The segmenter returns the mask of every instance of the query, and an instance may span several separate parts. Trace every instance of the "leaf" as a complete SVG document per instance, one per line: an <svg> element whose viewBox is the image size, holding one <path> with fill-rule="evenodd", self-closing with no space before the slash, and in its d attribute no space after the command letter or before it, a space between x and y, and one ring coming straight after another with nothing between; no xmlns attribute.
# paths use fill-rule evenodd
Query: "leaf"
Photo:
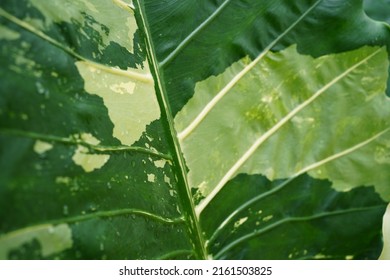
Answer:
<svg viewBox="0 0 390 280"><path fill-rule="evenodd" d="M273 259L376 259L382 250L381 221L390 195L388 189L389 145L388 72L389 26L372 20L363 13L362 1L301 0L297 1L229 0L207 1L97 0L69 1L20 0L0 2L0 58L4 66L0 70L0 259ZM196 125L182 134L194 119ZM212 105L202 117L206 104Z"/></svg>
<svg viewBox="0 0 390 280"><path fill-rule="evenodd" d="M377 258L380 252L380 221L390 194L388 189L389 105L386 89L389 65L387 48L390 42L388 25L371 20L363 13L361 1L227 1L201 3L190 1L171 2L158 4L152 1L136 1L152 48L151 52L158 69L161 90L166 96L175 118L175 126L188 170L188 179L196 204L196 212L203 230L209 258L250 259L324 258L328 259ZM180 23L180 28L170 28ZM193 19L185 22L184 17Z"/></svg>
<svg viewBox="0 0 390 280"><path fill-rule="evenodd" d="M190 229L183 206L185 199L178 200L178 181L170 142L154 91L154 84L146 59L145 51L131 7L119 1L32 1L2 1L0 12L1 28L1 60L5 66L1 68L0 131L1 150L0 201L0 258L45 259L120 259L182 258L193 257Z"/></svg>

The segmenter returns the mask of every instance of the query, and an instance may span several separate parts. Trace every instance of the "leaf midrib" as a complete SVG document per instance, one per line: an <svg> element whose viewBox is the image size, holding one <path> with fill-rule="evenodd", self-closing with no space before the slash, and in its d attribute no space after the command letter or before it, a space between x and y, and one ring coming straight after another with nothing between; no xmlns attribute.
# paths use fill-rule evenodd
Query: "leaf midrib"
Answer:
<svg viewBox="0 0 390 280"><path fill-rule="evenodd" d="M172 154L172 160L176 168L175 172L178 178L178 187L179 195L183 209L185 213L186 222L191 239L192 245L197 258L203 259L207 259L208 255L203 235L199 221L196 216L194 203L192 199L192 196L187 177L184 159L174 127L174 122L172 113L169 104L164 82L162 79L161 69L158 63L154 45L151 39L151 35L148 22L145 16L145 12L142 3L141 5L142 0L136 0L135 6L138 11L136 19L145 41L150 66L156 82L156 95L160 109L162 122L167 134L167 139L170 143L173 149Z"/></svg>

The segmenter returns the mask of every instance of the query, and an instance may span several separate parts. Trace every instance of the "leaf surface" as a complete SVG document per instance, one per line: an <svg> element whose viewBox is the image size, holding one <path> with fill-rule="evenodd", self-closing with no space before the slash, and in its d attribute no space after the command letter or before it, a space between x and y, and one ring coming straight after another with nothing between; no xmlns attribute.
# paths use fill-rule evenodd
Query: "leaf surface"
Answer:
<svg viewBox="0 0 390 280"><path fill-rule="evenodd" d="M3 1L0 9L1 37L1 60L5 66L1 68L0 135L1 146L0 205L0 258L23 259L39 258L86 259L122 259L182 258L193 257L189 227L185 222L185 214L178 196L178 187L170 145L155 93L154 84L132 9L120 1ZM161 242L173 238L177 242Z"/></svg>
<svg viewBox="0 0 390 280"><path fill-rule="evenodd" d="M205 238L209 255L214 258L241 259L323 258L327 259L378 258L381 249L380 223L386 204L390 197L388 171L389 135L388 62L389 26L372 20L363 13L362 1L207 1L203 2L183 1L160 4L146 0L136 2L147 23L164 91L175 118L175 126L188 170L188 178ZM181 29L173 28L180 22ZM184 21L185 16L193 20Z"/></svg>
<svg viewBox="0 0 390 280"><path fill-rule="evenodd" d="M211 1L97 0L69 1L22 0L1 2L0 8L0 58L3 66L0 70L0 259L186 259L190 258L241 259L376 259L382 251L382 220L390 195L389 187L389 69L390 27L385 23L372 20L363 12L363 1L302 0L298 1L221 0ZM388 239L384 236L385 246L381 257L386 259Z"/></svg>

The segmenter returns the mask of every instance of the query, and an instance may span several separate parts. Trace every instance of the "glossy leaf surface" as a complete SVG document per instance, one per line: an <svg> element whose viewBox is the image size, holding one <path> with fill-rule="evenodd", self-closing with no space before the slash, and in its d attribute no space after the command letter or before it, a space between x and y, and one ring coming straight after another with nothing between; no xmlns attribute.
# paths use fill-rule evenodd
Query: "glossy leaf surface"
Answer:
<svg viewBox="0 0 390 280"><path fill-rule="evenodd" d="M0 91L0 259L153 259L157 258L278 259L377 259L382 251L382 220L390 194L389 160L390 148L389 64L390 28L386 23L374 21L364 14L362 0L243 1L239 0L195 1L190 0L168 1L140 0L126 3L120 0L56 1L2 1L0 8L0 57L2 62Z"/></svg>
<svg viewBox="0 0 390 280"><path fill-rule="evenodd" d="M275 259L298 258L378 258L380 251L380 228L374 224L379 224L389 197L388 176L389 127L388 68L389 26L373 21L364 14L362 1L229 1L210 2L181 1L158 4L152 1L140 1L140 9L150 33L162 82L175 118L175 126L188 170L188 179L196 204L196 211L203 229L209 255L215 258L271 258ZM351 232L339 225L350 223L355 225ZM188 15L191 21L184 21L184 15ZM180 22L181 29L173 28ZM360 235L367 243L362 245Z"/></svg>
<svg viewBox="0 0 390 280"><path fill-rule="evenodd" d="M1 39L1 60L4 64L1 69L1 164L0 258L27 258L116 259L159 258L167 255L185 258L192 255L189 235L177 189L177 177L174 173L170 147L154 91L154 84L146 59L145 48L140 37L132 10L127 6L114 1L3 1L0 13L3 32ZM178 240L169 244L160 240Z"/></svg>

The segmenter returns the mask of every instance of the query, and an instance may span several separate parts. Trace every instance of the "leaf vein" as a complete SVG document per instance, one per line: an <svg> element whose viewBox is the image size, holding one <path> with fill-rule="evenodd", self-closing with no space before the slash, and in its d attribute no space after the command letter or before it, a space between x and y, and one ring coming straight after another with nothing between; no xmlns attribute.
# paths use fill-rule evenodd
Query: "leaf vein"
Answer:
<svg viewBox="0 0 390 280"><path fill-rule="evenodd" d="M71 145L80 145L85 147L93 151L100 153L105 153L128 152L137 152L147 154L161 158L163 158L171 161L173 159L170 155L151 150L146 148L135 146L128 146L124 145L112 146L96 145L88 143L74 137L70 137L68 138L51 135L47 135L34 132L18 130L14 129L0 129L0 134L16 136L34 139L45 141L54 142Z"/></svg>
<svg viewBox="0 0 390 280"><path fill-rule="evenodd" d="M31 225L23 228L17 229L7 233L2 234L0 237L0 242L4 242L8 239L14 238L20 235L28 234L29 232L33 232L44 227L55 225L64 224L72 224L98 218L108 218L127 215L137 215L145 217L154 220L158 222L169 224L176 224L185 222L184 217L170 218L163 217L143 210L137 209L119 209L115 210L105 211L100 211L83 215L76 216L55 220L51 220L44 222L46 223Z"/></svg>
<svg viewBox="0 0 390 280"><path fill-rule="evenodd" d="M169 54L159 65L162 69L163 68L173 60L188 44L190 42L205 28L219 15L230 2L232 0L225 0L213 13L194 30Z"/></svg>

